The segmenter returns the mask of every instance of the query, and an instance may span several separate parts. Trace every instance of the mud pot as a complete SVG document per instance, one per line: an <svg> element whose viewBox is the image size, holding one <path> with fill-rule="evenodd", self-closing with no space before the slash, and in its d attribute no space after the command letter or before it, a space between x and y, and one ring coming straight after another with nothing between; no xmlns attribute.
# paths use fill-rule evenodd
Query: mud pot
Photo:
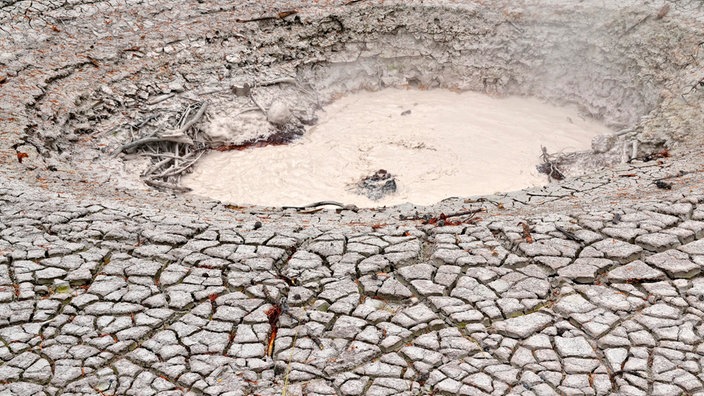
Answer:
<svg viewBox="0 0 704 396"><path fill-rule="evenodd" d="M384 89L377 92L363 92L347 95L322 109L318 122L299 139L289 144L210 153L201 159L193 173L185 177L182 184L197 194L229 202L276 206L306 205L313 202L330 200L354 204L360 207L390 205L408 202L424 205L432 204L450 196L468 196L510 191L546 184L549 178L536 170L542 145L558 151L588 150L593 137L611 132L604 125L580 115L576 108L560 108L544 104L540 100L514 97L501 99L471 92L457 93L446 90ZM357 181L379 169L385 169L395 176L396 191L373 201L356 189Z"/></svg>
<svg viewBox="0 0 704 396"><path fill-rule="evenodd" d="M0 396L216 395L220 396L625 395L704 395L704 0L197 0L0 0Z"/></svg>

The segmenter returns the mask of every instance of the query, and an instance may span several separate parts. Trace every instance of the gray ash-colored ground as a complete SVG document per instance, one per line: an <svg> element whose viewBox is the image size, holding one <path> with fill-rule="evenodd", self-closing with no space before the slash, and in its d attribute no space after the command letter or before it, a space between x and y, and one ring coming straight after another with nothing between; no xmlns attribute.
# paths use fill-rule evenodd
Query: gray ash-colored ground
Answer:
<svg viewBox="0 0 704 396"><path fill-rule="evenodd" d="M161 1L55 2L4 1L0 3L0 395L245 395L304 394L308 395L517 394L704 395L704 158L702 150L704 51L701 47L704 12L700 1L671 1L669 10L635 1L596 5L573 1L516 3L378 2L239 2L203 1L184 7ZM452 198L435 205L303 213L273 208L245 207L149 189L138 179L139 165L108 155L123 144L164 127L173 127L187 106L207 100L210 110L198 130L206 131L210 122L254 105L249 97L234 95L231 87L257 81L254 97L266 107L276 98L288 104L299 121L312 121L316 105L344 91L388 85L441 86L500 94L521 93L571 101L623 130L619 138L580 160L586 174L544 187L486 197ZM288 309L272 324L270 308L286 297ZM273 324L277 329L271 357L266 356ZM262 84L282 78L295 78L298 84ZM646 159L667 146L669 156ZM595 165L632 159L602 170ZM480 209L475 215L452 215Z"/></svg>

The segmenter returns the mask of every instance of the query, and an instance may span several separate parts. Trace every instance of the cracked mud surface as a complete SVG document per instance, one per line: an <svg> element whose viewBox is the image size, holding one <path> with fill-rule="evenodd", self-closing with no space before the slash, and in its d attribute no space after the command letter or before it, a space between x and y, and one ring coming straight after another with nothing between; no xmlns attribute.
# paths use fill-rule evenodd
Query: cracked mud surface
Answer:
<svg viewBox="0 0 704 396"><path fill-rule="evenodd" d="M171 81L169 63L187 32L198 38L184 55L200 54L207 60L221 39L214 30L237 36L231 18L251 18L299 7L302 20L319 18L340 5L310 7L302 2L279 2L273 11L254 2L238 8L208 0L182 12L159 2L64 4L26 13L27 1L4 1L3 27L19 47L3 46L0 194L0 395L245 395L304 394L308 395L523 394L704 395L704 158L701 146L702 91L688 89L700 78L696 37L684 33L701 30L704 13L695 2L674 2L666 30L681 26L676 39L695 46L669 63L653 55L641 62L660 65L655 80L673 92L686 93L686 104L673 96L657 101L658 90L612 97L583 92L583 105L596 109L621 99L637 105L604 114L613 124L628 123L644 110L655 109L633 132L641 148L665 139L672 149L670 157L621 164L543 187L485 197L448 199L436 205L300 213L294 210L237 206L146 189L120 169L121 161L102 155L125 135L93 137L109 124L141 119L147 100L175 87L146 87L148 81ZM278 72L292 65L265 50L274 34L261 35L257 53L233 52L267 66L243 66L252 76ZM629 3L623 22L604 25L625 34L644 25L656 30L658 8L637 8L638 2ZM219 89L215 65L183 86ZM116 37L98 48L120 48L111 55L84 52L105 33ZM136 33L115 33L131 23L147 23L144 43L133 43ZM19 34L30 18L36 36ZM273 325L277 328L271 356L266 356ZM482 208L475 216L439 217ZM57 46L53 35L63 32L66 46ZM510 88L510 83L497 81L488 90ZM278 321L270 319L276 306L283 308ZM274 20L274 30L286 30L287 23ZM363 1L345 7L367 7ZM208 26L199 15L212 17ZM20 164L19 152L29 154Z"/></svg>
<svg viewBox="0 0 704 396"><path fill-rule="evenodd" d="M219 206L198 211L177 211L66 199L29 186L23 193L6 183L0 186L0 272L0 329L3 389L10 394L160 394L279 394L287 377L290 394L570 394L695 394L702 391L704 356L704 277L704 195L687 193L680 199L661 199L608 209L579 209L521 217L491 207L474 223L443 226L396 218L413 216L412 208L376 212L304 215L287 212L240 212ZM272 359L265 356L271 326L266 311L286 296L288 309L280 316Z"/></svg>

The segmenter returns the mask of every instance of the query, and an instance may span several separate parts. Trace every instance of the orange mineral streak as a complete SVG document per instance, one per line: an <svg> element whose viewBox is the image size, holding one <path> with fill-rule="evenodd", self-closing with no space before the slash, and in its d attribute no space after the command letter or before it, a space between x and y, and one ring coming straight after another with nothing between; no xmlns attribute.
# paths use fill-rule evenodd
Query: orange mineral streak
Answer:
<svg viewBox="0 0 704 396"><path fill-rule="evenodd" d="M267 346L266 355L272 358L273 354L278 327L278 320L282 313L282 309L280 305L275 304L264 312L267 317L271 328L268 339Z"/></svg>

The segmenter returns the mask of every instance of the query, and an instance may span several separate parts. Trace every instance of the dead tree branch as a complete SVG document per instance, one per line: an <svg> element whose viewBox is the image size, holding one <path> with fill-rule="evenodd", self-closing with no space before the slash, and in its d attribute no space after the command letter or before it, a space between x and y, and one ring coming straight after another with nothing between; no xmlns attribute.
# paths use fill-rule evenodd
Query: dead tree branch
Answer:
<svg viewBox="0 0 704 396"><path fill-rule="evenodd" d="M151 179L143 179L144 183L148 185L159 188L173 190L179 192L190 192L191 190L190 188L181 186L174 184L159 181Z"/></svg>
<svg viewBox="0 0 704 396"><path fill-rule="evenodd" d="M151 164L142 174L144 182L152 187L167 189L179 192L191 191L178 185L181 175L189 171L193 166L204 154L210 145L209 140L199 137L200 129L196 126L205 116L208 106L207 101L186 106L176 117L176 125L171 128L162 126L159 130L152 132L146 136L123 145L114 151L113 156L128 151L139 151L133 155L151 157ZM146 122L141 122L136 124L126 124L130 131L155 128L157 127Z"/></svg>

